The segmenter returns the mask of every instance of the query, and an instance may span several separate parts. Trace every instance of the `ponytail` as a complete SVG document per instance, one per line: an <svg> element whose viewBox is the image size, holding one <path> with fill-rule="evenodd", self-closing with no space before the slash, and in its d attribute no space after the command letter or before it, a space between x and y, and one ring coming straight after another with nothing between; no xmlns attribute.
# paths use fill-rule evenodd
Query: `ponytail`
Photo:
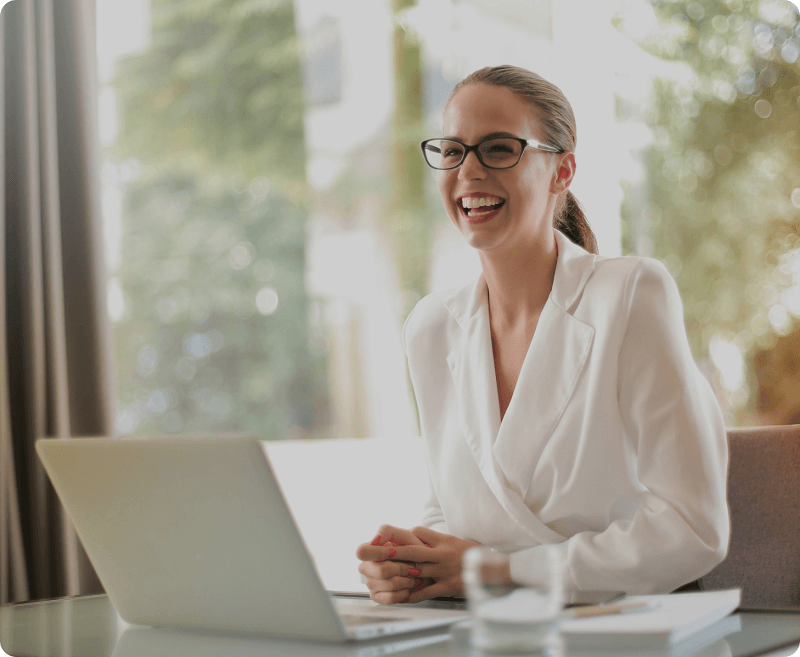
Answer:
<svg viewBox="0 0 800 657"><path fill-rule="evenodd" d="M561 231L574 243L580 246L590 253L598 254L598 247L595 235L591 229L582 207L572 192L568 190L564 199L556 211L554 218L554 227Z"/></svg>

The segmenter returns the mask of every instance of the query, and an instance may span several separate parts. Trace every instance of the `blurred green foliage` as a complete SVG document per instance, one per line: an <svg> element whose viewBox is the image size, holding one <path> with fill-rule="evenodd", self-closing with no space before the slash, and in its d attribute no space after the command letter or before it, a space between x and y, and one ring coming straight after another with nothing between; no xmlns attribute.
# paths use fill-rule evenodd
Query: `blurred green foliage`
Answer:
<svg viewBox="0 0 800 657"><path fill-rule="evenodd" d="M115 324L118 382L118 432L135 434L250 432L269 438L316 436L328 423L324 338L312 334L305 280L305 250L307 217L302 80L292 1L284 0L152 0L152 43L148 50L120 61L115 74L120 130L117 143L107 158L136 173L126 181L120 279L125 303L124 316Z"/></svg>
<svg viewBox="0 0 800 657"><path fill-rule="evenodd" d="M403 26L401 20L404 14L416 6L416 0L391 0L395 21L393 32L394 95L393 133L390 155L391 197L391 219L401 284L406 292L406 303L402 313L404 317L410 312L416 301L427 293L430 274L435 217L428 205L425 188L427 169L422 157L419 144L426 136L422 93L422 48L419 36L408 26Z"/></svg>
<svg viewBox="0 0 800 657"><path fill-rule="evenodd" d="M781 255L800 246L800 209L792 203L792 191L800 186L800 23L796 8L785 0L655 0L652 4L658 23L647 35L631 36L646 53L674 63L674 77L655 79L652 104L644 118L653 133L653 141L644 154L646 186L628 185L623 206L623 250L628 253L643 253L662 259L676 277L684 303L686 325L695 358L707 360L711 338L717 334L736 342L745 354L770 345L776 335L766 318L775 295L769 293ZM625 34L625 16L620 14L616 25Z"/></svg>
<svg viewBox="0 0 800 657"><path fill-rule="evenodd" d="M117 145L118 156L139 158L151 165L188 164L206 174L226 172L248 179L265 175L282 184L303 182L305 175L303 112L303 90L300 69L301 43L296 35L292 0L152 0L152 44L147 51L119 62L115 84L121 107L121 129Z"/></svg>

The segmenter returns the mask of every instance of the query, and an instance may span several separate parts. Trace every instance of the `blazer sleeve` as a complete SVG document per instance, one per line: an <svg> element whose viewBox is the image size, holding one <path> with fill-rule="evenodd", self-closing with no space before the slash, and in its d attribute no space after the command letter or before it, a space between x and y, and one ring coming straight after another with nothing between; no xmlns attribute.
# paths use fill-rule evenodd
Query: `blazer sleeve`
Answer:
<svg viewBox="0 0 800 657"><path fill-rule="evenodd" d="M707 573L726 557L729 535L729 517L726 499L728 453L724 423L715 395L693 360L685 333L682 306L676 285L661 263L643 258L626 279L622 312L628 315L618 359L617 395L621 424L635 456L635 472L644 489L639 495L631 519L612 521L603 532L580 532L561 544L568 568L567 585L577 589L623 590L629 593L667 593ZM535 581L542 576L542 548L532 548L512 554L512 574L524 581Z"/></svg>
<svg viewBox="0 0 800 657"><path fill-rule="evenodd" d="M434 489L429 475L428 479L429 483L429 496L424 508L424 514L420 524L425 527L429 528L442 533L446 533L447 529L442 510L437 496Z"/></svg>
<svg viewBox="0 0 800 657"><path fill-rule="evenodd" d="M424 513L420 525L441 532L446 532L446 525L443 512L433 485L432 479L430 475L430 465L426 458L426 466L428 474L428 487L429 495L424 507ZM405 321L402 332L403 349L408 359L408 332L410 324L417 308L415 307Z"/></svg>

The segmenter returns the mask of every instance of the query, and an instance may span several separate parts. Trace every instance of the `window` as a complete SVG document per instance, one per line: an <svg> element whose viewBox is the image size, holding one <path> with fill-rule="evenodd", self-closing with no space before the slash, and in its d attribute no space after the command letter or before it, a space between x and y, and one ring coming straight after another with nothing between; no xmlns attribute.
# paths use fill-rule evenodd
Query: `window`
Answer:
<svg viewBox="0 0 800 657"><path fill-rule="evenodd" d="M680 286L691 345L696 359L713 383L729 424L780 424L798 421L800 408L795 355L799 346L796 319L800 315L798 261L800 206L800 24L797 7L790 2L729 0L716 3L688 2L626 2L614 22L636 50L642 65L638 72L629 71L618 104L619 118L639 140L638 157L624 183L623 226L625 251L658 257L666 264Z"/></svg>
<svg viewBox="0 0 800 657"><path fill-rule="evenodd" d="M419 0L393 15L389 2L303 0L235 0L199 5L191 0L129 0L122 11L112 0L98 0L98 44L102 89L104 210L110 279L109 306L116 337L118 396L116 427L119 434L253 432L271 439L415 435L418 429L399 336L404 317L420 295L459 284L477 273L477 259L447 222L430 175L419 158L417 141L439 134L443 106L452 85L475 67L510 62L533 69L559 84L575 107L579 129L577 196L584 204L604 254L635 253L661 258L680 284L693 354L714 386L731 424L795 419L794 321L800 313L797 255L800 200L797 111L800 88L798 10L786 0L669 1L625 0L613 15L603 3Z"/></svg>
<svg viewBox="0 0 800 657"><path fill-rule="evenodd" d="M579 128L578 175L572 189L585 207L603 254L633 253L660 258L679 282L694 357L712 383L731 424L798 421L796 317L800 316L800 151L800 30L797 10L785 0L623 0L615 14L607 4L569 0L419 0L393 15L389 1L233 0L204 3L189 0L97 0L103 148L103 195L109 276L109 312L114 325L118 392L115 431L123 435L249 432L277 441L269 451L305 536L330 589L358 588L353 547L383 522L411 525L421 513L425 473L400 337L403 320L419 296L461 284L478 273L478 259L449 224L417 143L440 134L442 109L453 84L478 67L509 62L530 68L559 85L573 104ZM369 464L386 463L398 447L387 441L357 441L364 437L403 437L405 488L383 486L384 476ZM338 508L305 493L322 482L360 512L331 528ZM364 501L363 485L382 494ZM284 439L338 438L331 443Z"/></svg>

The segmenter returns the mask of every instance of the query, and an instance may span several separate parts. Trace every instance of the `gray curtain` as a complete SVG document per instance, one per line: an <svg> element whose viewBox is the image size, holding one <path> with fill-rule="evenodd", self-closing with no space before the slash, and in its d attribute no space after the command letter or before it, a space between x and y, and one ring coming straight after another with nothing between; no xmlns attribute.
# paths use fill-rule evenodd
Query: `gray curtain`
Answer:
<svg viewBox="0 0 800 657"><path fill-rule="evenodd" d="M16 0L5 6L0 17L0 119L5 126L0 141L0 371L0 603L102 591L35 454L34 442L41 437L100 436L110 434L112 389L109 325L105 310L105 285L100 212L94 0Z"/></svg>

